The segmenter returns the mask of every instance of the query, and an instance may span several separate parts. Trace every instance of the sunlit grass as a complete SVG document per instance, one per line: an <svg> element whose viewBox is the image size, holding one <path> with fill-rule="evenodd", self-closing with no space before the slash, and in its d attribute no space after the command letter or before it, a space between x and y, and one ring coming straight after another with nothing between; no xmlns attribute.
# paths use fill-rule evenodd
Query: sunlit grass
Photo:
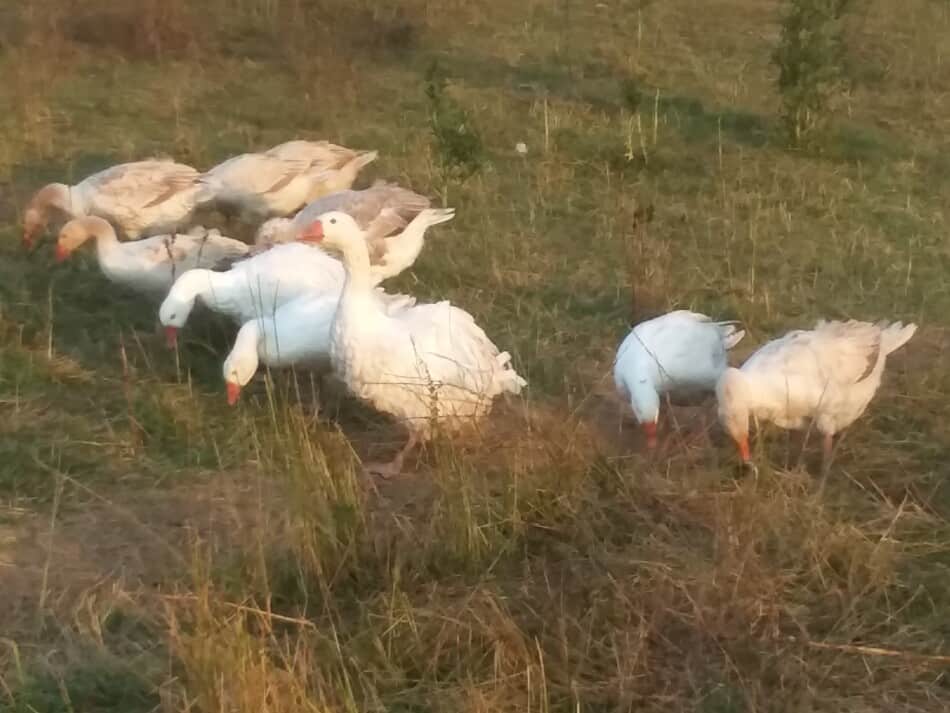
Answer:
<svg viewBox="0 0 950 713"><path fill-rule="evenodd" d="M0 237L0 586L13 605L0 614L0 711L629 711L940 710L950 700L945 683L948 588L946 461L950 454L945 201L950 11L937 2L866 3L849 20L851 88L827 135L806 152L784 147L769 55L777 37L778 3L718 0L699 10L691 3L474 2L373 4L245 0L74 4L48 0L0 13ZM73 180L115 162L163 152L204 169L232 153L310 136L381 151L373 175L399 181L457 208L457 219L432 231L418 263L390 287L426 299L450 299L471 312L531 383L524 396L501 405L484 428L455 441L439 437L422 452L407 479L367 492L358 459L389 454L402 437L393 425L307 373L265 375L249 384L237 409L226 407L220 367L234 328L207 314L190 323L180 354L166 351L156 327L157 307L106 282L91 256L54 267L48 240L29 256L19 249L18 212L33 189L50 180ZM611 389L610 362L633 317L677 306L744 321L740 358L769 337L824 317L914 320L922 329L893 359L871 410L844 437L827 481L813 476L817 443L770 429L755 442L759 477L739 478L731 451L708 409L674 409L660 430L666 446L651 460ZM426 70L436 59L450 81L446 90L471 116L485 146L485 165L466 181L442 181L424 90Z"/></svg>

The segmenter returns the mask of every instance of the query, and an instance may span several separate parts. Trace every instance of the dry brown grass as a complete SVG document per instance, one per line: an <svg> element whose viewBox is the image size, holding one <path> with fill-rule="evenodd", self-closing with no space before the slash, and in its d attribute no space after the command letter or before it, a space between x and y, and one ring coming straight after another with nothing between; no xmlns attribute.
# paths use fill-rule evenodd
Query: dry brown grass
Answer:
<svg viewBox="0 0 950 713"><path fill-rule="evenodd" d="M717 0L701 13L685 1L626 5L539 2L361 3L267 0L82 3L45 0L21 7L0 34L0 102L13 109L0 117L1 236L0 318L0 587L14 604L0 613L0 710L163 712L435 711L938 711L950 706L945 674L950 502L946 493L948 364L945 214L948 12L933 2L866 3L849 26L857 79L833 134L819 154L789 153L772 138L777 103L767 58L776 36L777 3ZM381 149L378 174L435 192L438 160L428 133L422 74L433 58L450 74L450 95L474 114L490 158L483 172L448 193L460 216L439 230L413 270L392 289L452 300L472 311L532 382L524 397L500 405L485 428L457 442L439 438L422 452L410 475L372 495L361 489L356 457L386 456L402 436L392 425L298 375L253 385L236 411L224 407L219 359L232 333L218 322L197 324L177 363L158 344L152 307L110 288L88 264L50 270L45 247L28 257L16 250L16 212L24 196L46 180L73 179L110 162L164 151L203 168L230 154L300 135ZM708 405L667 412L658 456L643 454L638 430L611 394L610 360L628 321L675 306L743 319L749 332L737 359L772 335L824 316L917 319L922 330L889 364L884 386L866 417L844 439L827 480L812 476L815 445L803 436L768 431L757 438L758 477L741 477ZM643 89L636 112L621 100L623 78ZM636 208L653 206L652 221L634 226Z"/></svg>

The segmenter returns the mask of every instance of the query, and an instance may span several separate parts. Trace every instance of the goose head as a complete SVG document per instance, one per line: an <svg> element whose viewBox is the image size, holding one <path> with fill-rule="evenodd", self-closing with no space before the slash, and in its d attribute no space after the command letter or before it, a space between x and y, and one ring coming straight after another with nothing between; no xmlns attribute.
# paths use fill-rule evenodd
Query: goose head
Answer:
<svg viewBox="0 0 950 713"><path fill-rule="evenodd" d="M645 435L648 448L653 449L657 447L657 426L660 404L660 399L655 386L652 382L644 378L636 382L631 389L631 406L635 416Z"/></svg>
<svg viewBox="0 0 950 713"><path fill-rule="evenodd" d="M26 249L32 248L38 236L45 230L54 211L58 211L67 215L71 214L69 187L60 183L53 183L45 186L32 197L25 209L23 223L23 244Z"/></svg>
<svg viewBox="0 0 950 713"><path fill-rule="evenodd" d="M742 371L734 368L727 368L719 379L716 389L718 415L720 422L735 443L743 464L749 465L751 461L749 442L749 431L750 411L752 407L752 391Z"/></svg>
<svg viewBox="0 0 950 713"><path fill-rule="evenodd" d="M324 214L304 228L298 235L297 240L304 242L315 243L327 249L332 249L339 252L345 252L348 247L363 241L362 232L355 220L348 214L338 211L332 211Z"/></svg>
<svg viewBox="0 0 950 713"><path fill-rule="evenodd" d="M228 403L231 407L236 404L240 397L241 390L251 379L257 371L259 365L258 348L259 334L258 325L254 320L242 326L238 333L233 349L223 363L223 374L226 386Z"/></svg>
<svg viewBox="0 0 950 713"><path fill-rule="evenodd" d="M179 329L185 325L194 306L195 300L207 280L204 270L190 270L183 273L175 282L160 307L159 318L164 330L168 347L173 350L177 345L177 334Z"/></svg>
<svg viewBox="0 0 950 713"><path fill-rule="evenodd" d="M58 237L55 252L55 258L57 262L63 262L69 258L73 252L90 239L111 234L115 235L114 230L110 224L104 219L92 216L88 216L68 221L61 229Z"/></svg>

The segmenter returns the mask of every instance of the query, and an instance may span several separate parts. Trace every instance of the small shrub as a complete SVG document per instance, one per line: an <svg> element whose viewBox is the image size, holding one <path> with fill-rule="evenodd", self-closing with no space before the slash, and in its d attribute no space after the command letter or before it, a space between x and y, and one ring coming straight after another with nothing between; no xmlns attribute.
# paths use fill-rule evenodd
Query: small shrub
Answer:
<svg viewBox="0 0 950 713"><path fill-rule="evenodd" d="M791 0L789 10L782 21L779 45L773 54L772 61L779 68L778 87L782 97L783 119L790 140L795 144L800 144L826 123L833 98L840 92L843 82L845 44L843 34L843 19L851 0Z"/></svg>
<svg viewBox="0 0 950 713"><path fill-rule="evenodd" d="M429 123L439 158L444 190L450 180L463 182L481 170L484 159L484 149L482 141L467 111L453 98L446 92L447 82L437 63L433 63L426 72L425 80L426 84L425 92L429 105Z"/></svg>

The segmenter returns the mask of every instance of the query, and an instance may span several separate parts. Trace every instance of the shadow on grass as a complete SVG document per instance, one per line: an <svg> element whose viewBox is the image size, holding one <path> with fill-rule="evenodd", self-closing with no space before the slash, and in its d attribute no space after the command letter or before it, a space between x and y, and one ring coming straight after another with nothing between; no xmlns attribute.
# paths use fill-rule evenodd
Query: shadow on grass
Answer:
<svg viewBox="0 0 950 713"><path fill-rule="evenodd" d="M619 114L625 105L623 84L630 79L622 72L596 62L568 68L557 58L547 62L527 61L514 66L499 58L456 53L428 57L428 62L436 58L450 76L459 77L472 86L498 89L533 99L547 97L583 105L610 115ZM765 117L738 109L709 110L698 98L661 92L656 99L656 88L644 86L641 90L643 101L642 112L652 113L655 101L657 113L678 128L688 141L706 141L722 132L723 136L744 145L758 147L768 144L776 129L775 124Z"/></svg>
<svg viewBox="0 0 950 713"><path fill-rule="evenodd" d="M25 675L20 685L13 688L11 698L0 706L0 713L71 713L78 711L105 713L145 713L159 709L161 702L160 697L154 686L147 682L137 673L118 659L100 660L94 658L81 665L69 669L61 675L45 672Z"/></svg>
<svg viewBox="0 0 950 713"><path fill-rule="evenodd" d="M724 140L753 148L767 147L788 148L778 116L765 116L733 107L710 108L698 98L639 84L624 72L597 61L568 66L558 57L549 61L527 60L513 66L501 58L452 53L426 57L426 61L438 60L450 77L458 77L471 86L486 89L498 89L531 101L546 98L582 105L611 117L618 115L625 109L631 110L631 91L635 96L636 109L647 118L656 111L660 119L677 130L684 140L690 143L715 143L720 135ZM840 123L807 154L842 163L884 163L906 157L898 139L879 129L850 122Z"/></svg>

